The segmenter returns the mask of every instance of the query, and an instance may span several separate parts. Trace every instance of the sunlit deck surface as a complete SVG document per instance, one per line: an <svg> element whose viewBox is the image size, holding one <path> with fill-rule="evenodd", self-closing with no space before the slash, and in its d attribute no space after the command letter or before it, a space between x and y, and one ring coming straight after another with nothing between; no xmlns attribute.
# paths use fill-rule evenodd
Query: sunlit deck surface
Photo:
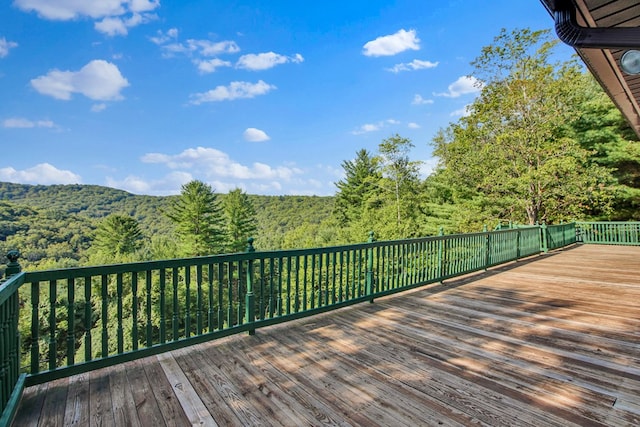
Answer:
<svg viewBox="0 0 640 427"><path fill-rule="evenodd" d="M255 336L240 335L28 388L23 397L14 426L111 425L125 426L200 425L281 425L436 426L441 425L640 426L640 247L624 247L585 245L520 261L479 273L314 317L258 330Z"/></svg>

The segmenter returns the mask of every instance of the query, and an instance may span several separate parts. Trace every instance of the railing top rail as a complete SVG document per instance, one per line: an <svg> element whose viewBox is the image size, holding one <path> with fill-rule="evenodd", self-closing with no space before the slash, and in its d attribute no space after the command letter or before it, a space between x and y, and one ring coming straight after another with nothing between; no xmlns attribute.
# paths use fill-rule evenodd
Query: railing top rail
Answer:
<svg viewBox="0 0 640 427"><path fill-rule="evenodd" d="M4 303L11 295L13 295L22 284L25 283L25 273L20 273L9 278L4 282L0 284L0 305Z"/></svg>
<svg viewBox="0 0 640 427"><path fill-rule="evenodd" d="M585 224L640 224L640 221L576 221L576 224L580 225Z"/></svg>
<svg viewBox="0 0 640 427"><path fill-rule="evenodd" d="M482 232L423 237L419 238L366 242L355 244L315 248L248 252L241 252L237 253L185 258L148 261L93 266L75 267L39 271L27 272L24 282L33 282L86 277L110 274L141 272L162 269L178 268L188 266L205 265L249 260L282 258L359 250L376 247L418 243L431 241L460 239L461 238L472 238L476 236L515 233L528 228L532 229L539 228L539 226L528 226L515 229L506 229Z"/></svg>

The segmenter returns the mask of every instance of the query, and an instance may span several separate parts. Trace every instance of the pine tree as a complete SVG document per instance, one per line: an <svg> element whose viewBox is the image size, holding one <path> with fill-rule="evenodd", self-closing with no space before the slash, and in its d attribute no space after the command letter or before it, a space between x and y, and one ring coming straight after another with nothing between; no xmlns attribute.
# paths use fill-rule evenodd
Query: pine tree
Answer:
<svg viewBox="0 0 640 427"><path fill-rule="evenodd" d="M255 210L247 194L240 189L236 188L228 193L224 198L222 203L225 219L226 249L230 252L239 252L245 250L247 243L247 239L253 235L257 231L257 226Z"/></svg>
<svg viewBox="0 0 640 427"><path fill-rule="evenodd" d="M138 223L134 218L119 214L112 214L102 220L96 231L96 235L93 245L101 251L104 256L113 257L132 254L140 248L142 244L142 233Z"/></svg>
<svg viewBox="0 0 640 427"><path fill-rule="evenodd" d="M345 226L356 222L361 218L365 202L369 196L376 188L377 183L382 178L379 168L379 162L377 158L373 156L365 149L357 151L355 160L342 161L342 165L345 174L345 178L337 182L338 191L336 195L335 212L340 225Z"/></svg>
<svg viewBox="0 0 640 427"><path fill-rule="evenodd" d="M210 186L198 180L193 180L182 186L181 193L178 199L171 203L167 216L175 223L177 232L180 239L181 253L186 256L199 256L219 253L223 251L224 243L223 217L217 197Z"/></svg>

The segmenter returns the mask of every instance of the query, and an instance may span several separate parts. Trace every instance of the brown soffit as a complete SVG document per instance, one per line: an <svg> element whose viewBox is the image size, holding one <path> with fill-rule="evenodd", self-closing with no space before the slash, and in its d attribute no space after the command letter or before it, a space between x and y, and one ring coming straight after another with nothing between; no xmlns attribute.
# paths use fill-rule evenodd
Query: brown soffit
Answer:
<svg viewBox="0 0 640 427"><path fill-rule="evenodd" d="M626 50L617 48L587 48L574 46L576 51L591 72L622 113L636 133L640 138L640 75L632 76L625 73L620 69L619 60ZM640 3L636 0L569 0L576 9L576 20L578 25L587 28L596 28L601 29L612 28L615 32L615 27L640 27ZM562 2L564 0L540 0L552 16L556 1ZM637 45L640 50L640 38Z"/></svg>

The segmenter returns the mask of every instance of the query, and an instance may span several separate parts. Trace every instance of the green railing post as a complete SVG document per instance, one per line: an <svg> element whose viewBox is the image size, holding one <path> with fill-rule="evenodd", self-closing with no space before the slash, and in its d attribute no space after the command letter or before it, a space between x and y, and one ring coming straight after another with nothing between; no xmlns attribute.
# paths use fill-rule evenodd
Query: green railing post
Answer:
<svg viewBox="0 0 640 427"><path fill-rule="evenodd" d="M437 275L441 284L443 282L442 278L444 273L443 269L444 241L443 239L439 239L438 242L437 266ZM444 229L441 225L439 228L438 236L440 237L444 236Z"/></svg>
<svg viewBox="0 0 640 427"><path fill-rule="evenodd" d="M549 252L548 251L548 231L547 226L544 222L540 225L541 239L541 251L545 253Z"/></svg>
<svg viewBox="0 0 640 427"><path fill-rule="evenodd" d="M245 298L245 317L248 324L254 323L255 319L255 298L253 290L253 260L249 259L251 260L247 260L247 292ZM256 251L253 245L254 239L250 237L247 241L246 253L252 253ZM253 328L248 331L248 335L255 335L255 329Z"/></svg>
<svg viewBox="0 0 640 427"><path fill-rule="evenodd" d="M374 303L373 295L375 291L373 272L374 259L373 258L373 248L369 247L367 251L367 268L366 285L366 289L367 295L371 295L370 303ZM369 234L368 243L373 243L375 240L375 235L373 231L370 231Z"/></svg>
<svg viewBox="0 0 640 427"><path fill-rule="evenodd" d="M491 239L490 241L491 235L487 232L487 228L485 224L483 231L485 234L485 261L484 270L487 271L491 261Z"/></svg>
<svg viewBox="0 0 640 427"><path fill-rule="evenodd" d="M15 275L21 272L21 267L18 261L20 254L18 250L14 249L7 252L6 256L9 261L5 270L5 274L7 279L14 275Z"/></svg>

